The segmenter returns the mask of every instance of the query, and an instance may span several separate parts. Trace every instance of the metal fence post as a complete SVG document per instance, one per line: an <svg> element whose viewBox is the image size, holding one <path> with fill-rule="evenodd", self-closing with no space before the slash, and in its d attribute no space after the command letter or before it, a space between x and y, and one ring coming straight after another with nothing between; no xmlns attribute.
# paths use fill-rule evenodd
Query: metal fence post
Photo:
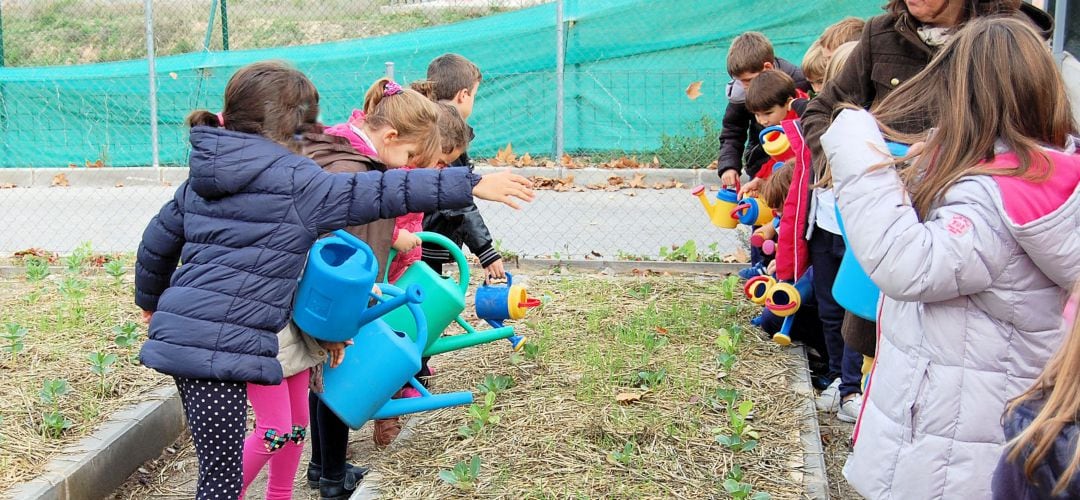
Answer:
<svg viewBox="0 0 1080 500"><path fill-rule="evenodd" d="M1060 60L1064 49L1068 20L1067 19L1067 7L1069 2L1064 0L1057 0L1054 6L1054 31L1052 41L1052 47L1054 55Z"/></svg>
<svg viewBox="0 0 1080 500"><path fill-rule="evenodd" d="M159 148L157 94L154 39L153 22L153 0L144 0L145 30L149 79L149 104L152 162L152 167L159 168Z"/></svg>
<svg viewBox="0 0 1080 500"><path fill-rule="evenodd" d="M222 41L224 51L229 51L229 36L228 25L227 4L227 0L220 0L221 12L222 36L223 40Z"/></svg>
<svg viewBox="0 0 1080 500"><path fill-rule="evenodd" d="M565 48L564 17L564 0L557 0L556 5L556 97L554 141L554 159L558 167L558 176L562 177L563 173L562 158L564 154L564 101L565 97L564 78Z"/></svg>
<svg viewBox="0 0 1080 500"><path fill-rule="evenodd" d="M209 51L212 37L213 27L218 6L218 0L213 0L210 7L209 18L208 17L207 27L204 39L204 51Z"/></svg>
<svg viewBox="0 0 1080 500"><path fill-rule="evenodd" d="M2 2L0 2L0 67L4 67L5 63L4 51L3 42L3 32L2 9Z"/></svg>
<svg viewBox="0 0 1080 500"><path fill-rule="evenodd" d="M385 76L391 80L394 80L394 62L388 60L385 64Z"/></svg>

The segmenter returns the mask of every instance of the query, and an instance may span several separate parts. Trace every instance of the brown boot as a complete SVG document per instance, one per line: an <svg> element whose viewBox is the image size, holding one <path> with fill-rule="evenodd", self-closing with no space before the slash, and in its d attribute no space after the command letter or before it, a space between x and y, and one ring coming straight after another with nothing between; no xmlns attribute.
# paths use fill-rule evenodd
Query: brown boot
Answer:
<svg viewBox="0 0 1080 500"><path fill-rule="evenodd" d="M401 431L401 426L398 417L374 420L373 441L377 447L385 447L392 443Z"/></svg>

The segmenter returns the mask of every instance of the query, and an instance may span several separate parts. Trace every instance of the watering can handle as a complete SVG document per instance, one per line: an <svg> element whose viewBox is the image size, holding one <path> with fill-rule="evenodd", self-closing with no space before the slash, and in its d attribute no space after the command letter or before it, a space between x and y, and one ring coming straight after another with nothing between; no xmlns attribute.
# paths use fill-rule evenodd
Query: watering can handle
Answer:
<svg viewBox="0 0 1080 500"><path fill-rule="evenodd" d="M419 302L409 301L405 303L413 317L416 327L417 333L415 343L421 352L426 345L428 336L427 322ZM395 297L408 293L399 287L384 283L380 283L379 288L385 296ZM372 294L380 303L386 300L382 295L378 295ZM417 285L411 285L412 288Z"/></svg>
<svg viewBox="0 0 1080 500"><path fill-rule="evenodd" d="M506 275L506 286L512 286L513 281L513 277L511 273L507 271L507 272L503 273ZM485 274L483 285L489 285L493 277L489 275Z"/></svg>
<svg viewBox="0 0 1080 500"><path fill-rule="evenodd" d="M784 135L784 131L782 127L777 125L773 125L765 128L760 131L759 136L759 143L765 144L765 138L766 134L776 131Z"/></svg>
<svg viewBox="0 0 1080 500"><path fill-rule="evenodd" d="M467 293L470 276L469 267L464 255L459 246L454 244L449 238L437 233L427 231L414 233L422 242L426 242L434 243L446 249L453 258L458 267L459 275L458 286L464 296ZM388 282L389 264L386 269L381 281L385 283ZM397 254L396 249L391 249L388 260L392 261Z"/></svg>

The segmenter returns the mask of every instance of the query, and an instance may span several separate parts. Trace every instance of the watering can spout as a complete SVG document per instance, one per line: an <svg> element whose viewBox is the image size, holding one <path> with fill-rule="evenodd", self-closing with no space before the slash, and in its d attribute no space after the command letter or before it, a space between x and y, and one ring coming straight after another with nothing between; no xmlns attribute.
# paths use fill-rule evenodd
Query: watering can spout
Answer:
<svg viewBox="0 0 1080 500"><path fill-rule="evenodd" d="M423 292L420 286L416 284L411 284L406 288L402 294L379 303L367 309L361 313L359 320L361 326L371 322L395 309L408 303L418 304L422 302L424 298Z"/></svg>
<svg viewBox="0 0 1080 500"><path fill-rule="evenodd" d="M414 379L410 383L421 392L422 397L410 398L392 399L386 402L371 418L376 419L382 419L395 417L407 414L435 410L455 406L467 405L473 403L473 396L471 392L461 392L433 395L426 391L419 382Z"/></svg>
<svg viewBox="0 0 1080 500"><path fill-rule="evenodd" d="M692 195L696 196L707 213L708 213L711 217L717 208L717 204L710 202L706 193L706 185L697 185L691 192Z"/></svg>

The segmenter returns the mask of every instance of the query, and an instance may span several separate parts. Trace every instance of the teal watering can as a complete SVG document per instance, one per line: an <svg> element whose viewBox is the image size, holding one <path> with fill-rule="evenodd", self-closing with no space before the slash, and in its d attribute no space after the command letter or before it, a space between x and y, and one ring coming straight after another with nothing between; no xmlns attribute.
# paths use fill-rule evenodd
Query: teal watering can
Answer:
<svg viewBox="0 0 1080 500"><path fill-rule="evenodd" d="M470 391L433 395L413 376L421 369L421 352L429 336L423 311L419 305L426 299L418 286L412 285L403 290L393 285L379 285L384 294L393 298L385 300L379 296L380 304L400 303L406 305L393 310L409 312L418 336L415 340L389 326L383 319L376 319L363 326L353 339L354 344L346 348L345 357L337 368L326 368L323 379L324 390L319 396L326 405L352 429L359 429L367 420L388 418L411 413L469 404L474 400ZM406 382L421 393L421 398L390 399Z"/></svg>
<svg viewBox="0 0 1080 500"><path fill-rule="evenodd" d="M423 241L437 244L445 248L454 259L458 267L459 277L457 283L450 277L440 275L424 262L418 261L410 265L394 285L401 287L416 285L423 289L426 299L421 305L425 316L428 334L423 355L427 357L514 336L513 327L496 328L478 332L459 315L465 310L465 299L470 277L468 265L460 247L447 238L436 233L418 232L417 236ZM404 309L398 309L387 314L383 320L396 330L405 332L410 338L417 339L418 335L414 323ZM440 336L454 321L465 330L465 334L449 336ZM392 250L390 259L397 253Z"/></svg>
<svg viewBox="0 0 1080 500"><path fill-rule="evenodd" d="M835 208L837 220L846 248L834 282L832 292L837 304L859 317L869 321L876 321L876 316L880 295L880 290L863 269L852 252L838 204ZM887 142L891 156L900 157L906 156L909 146L892 142Z"/></svg>
<svg viewBox="0 0 1080 500"><path fill-rule="evenodd" d="M342 342L354 337L361 327L405 303L409 297L403 293L393 300L381 302L369 308L373 296L372 289L378 276L378 263L371 249L365 242L340 229L331 236L318 240L309 252L307 265L295 298L293 320L301 330L315 339L332 342Z"/></svg>

